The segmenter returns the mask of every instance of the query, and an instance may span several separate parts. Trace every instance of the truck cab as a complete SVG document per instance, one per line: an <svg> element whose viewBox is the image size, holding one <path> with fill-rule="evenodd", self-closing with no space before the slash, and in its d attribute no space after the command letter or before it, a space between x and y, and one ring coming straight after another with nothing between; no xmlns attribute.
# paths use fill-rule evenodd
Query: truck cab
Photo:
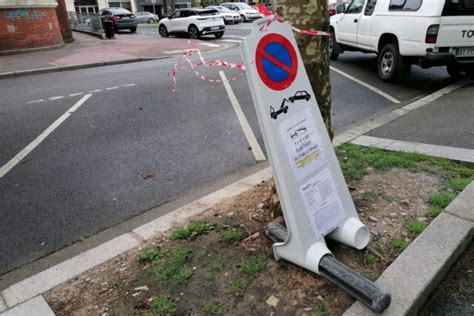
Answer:
<svg viewBox="0 0 474 316"><path fill-rule="evenodd" d="M385 81L393 81L405 77L409 74L411 65L416 64L424 68L436 66L447 66L448 73L455 78L464 75L472 75L474 71L474 0L353 0L343 13L332 16L330 20L331 36L330 51L332 60L336 60L341 52L354 50L378 54L378 73L380 78Z"/></svg>

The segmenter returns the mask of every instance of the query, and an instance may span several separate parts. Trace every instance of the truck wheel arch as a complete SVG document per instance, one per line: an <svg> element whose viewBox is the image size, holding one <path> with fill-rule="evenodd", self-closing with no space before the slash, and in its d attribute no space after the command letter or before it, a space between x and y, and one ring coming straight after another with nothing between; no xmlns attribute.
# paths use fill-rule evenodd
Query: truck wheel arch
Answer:
<svg viewBox="0 0 474 316"><path fill-rule="evenodd" d="M380 53L383 48L389 43L395 43L399 45L399 44L397 36L391 33L385 33L380 36L377 48L377 53Z"/></svg>

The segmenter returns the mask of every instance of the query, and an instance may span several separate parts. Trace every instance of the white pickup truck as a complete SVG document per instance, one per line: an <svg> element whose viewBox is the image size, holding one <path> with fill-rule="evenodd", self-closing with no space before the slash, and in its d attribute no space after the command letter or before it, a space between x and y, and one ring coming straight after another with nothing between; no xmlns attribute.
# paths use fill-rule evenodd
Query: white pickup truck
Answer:
<svg viewBox="0 0 474 316"><path fill-rule="evenodd" d="M378 76L385 81L394 81L408 76L412 64L417 64L423 68L427 68L435 66L447 66L448 73L455 78L465 75L474 75L474 0L353 0L344 12L331 17L330 22L331 33L330 50L332 60L336 60L338 55L346 51L357 51L370 52L378 54Z"/></svg>

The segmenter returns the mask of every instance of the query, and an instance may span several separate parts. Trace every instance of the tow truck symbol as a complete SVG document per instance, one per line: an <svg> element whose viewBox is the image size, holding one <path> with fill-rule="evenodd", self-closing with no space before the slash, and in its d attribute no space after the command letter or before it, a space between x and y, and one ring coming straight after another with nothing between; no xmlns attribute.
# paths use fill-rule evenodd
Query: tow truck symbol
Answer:
<svg viewBox="0 0 474 316"><path fill-rule="evenodd" d="M282 102L280 107L281 108L276 111L275 110L271 105L270 108L270 114L271 118L276 120L281 113L287 113L289 108L288 105L284 105L289 102L288 99L285 98Z"/></svg>

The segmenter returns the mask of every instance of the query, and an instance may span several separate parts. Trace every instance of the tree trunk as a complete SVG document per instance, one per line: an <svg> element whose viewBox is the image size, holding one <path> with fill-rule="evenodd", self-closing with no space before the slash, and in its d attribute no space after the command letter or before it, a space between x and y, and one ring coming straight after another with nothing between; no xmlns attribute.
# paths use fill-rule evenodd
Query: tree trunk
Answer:
<svg viewBox="0 0 474 316"><path fill-rule="evenodd" d="M329 73L329 69L330 63L328 45L329 38L324 37L296 34L297 43L312 87L315 94L326 127L331 139L333 138L333 133L331 121L331 89ZM276 14L291 24L299 29L329 31L329 18L326 0L277 0L275 3Z"/></svg>

